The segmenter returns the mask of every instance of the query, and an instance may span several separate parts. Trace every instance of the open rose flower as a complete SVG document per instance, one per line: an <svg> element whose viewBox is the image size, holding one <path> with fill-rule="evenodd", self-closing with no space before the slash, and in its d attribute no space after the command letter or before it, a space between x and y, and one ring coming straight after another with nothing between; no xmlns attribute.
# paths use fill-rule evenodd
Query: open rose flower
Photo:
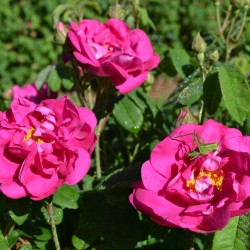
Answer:
<svg viewBox="0 0 250 250"><path fill-rule="evenodd" d="M109 77L116 89L120 90L120 93L125 94L133 90L143 83L148 76L148 72L159 64L159 56L154 53L148 37L142 30L138 29L130 30L126 23L117 19L111 19L105 23L101 24L96 20L82 20L78 26L75 22L71 22L69 29L68 36L71 43L70 49L78 62L82 64L85 69L98 76L105 77Z"/></svg>
<svg viewBox="0 0 250 250"><path fill-rule="evenodd" d="M74 104L65 97L58 99L51 99L43 101L38 105L24 98L13 100L10 110L0 114L0 190L7 196L11 198L19 198L27 196L34 200L40 200L52 194L63 184L73 185L80 181L86 174L90 166L90 156L95 146L96 138L94 134L94 129L96 125L96 118L92 111L82 107L75 107Z"/></svg>
<svg viewBox="0 0 250 250"><path fill-rule="evenodd" d="M141 172L141 176L142 180L134 184L134 190L130 197L130 201L134 207L144 213L148 214L152 220L161 225L169 227L179 227L202 233L212 232L221 229L227 224L230 217L241 215L250 211L250 136L243 136L239 130L233 128L229 128L212 120L209 120L202 125L189 124L183 125L177 128L154 148L151 154L150 159L143 164Z"/></svg>
<svg viewBox="0 0 250 250"><path fill-rule="evenodd" d="M21 98L25 98L33 102L37 103L37 104L46 99L52 99L57 98L57 93L53 92L50 91L47 84L46 83L44 84L43 85L41 90L38 90L35 84L33 83L29 84L26 84L21 87L17 86L17 85L13 87L12 91L11 89L12 94L12 98L15 99Z"/></svg>

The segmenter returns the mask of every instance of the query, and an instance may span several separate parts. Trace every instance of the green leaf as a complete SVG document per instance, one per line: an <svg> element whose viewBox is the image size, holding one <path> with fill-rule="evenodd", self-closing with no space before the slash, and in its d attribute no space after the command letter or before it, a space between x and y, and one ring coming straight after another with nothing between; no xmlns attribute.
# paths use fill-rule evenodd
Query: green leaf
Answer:
<svg viewBox="0 0 250 250"><path fill-rule="evenodd" d="M77 202L79 198L80 195L76 188L75 188L72 186L66 185L62 185L56 192L53 197L53 203L58 205L62 207L63 208L77 209L78 208L78 204Z"/></svg>
<svg viewBox="0 0 250 250"><path fill-rule="evenodd" d="M58 64L56 67L57 72L59 77L60 77L62 85L66 90L71 90L74 85L73 73L71 69L68 67L62 64Z"/></svg>
<svg viewBox="0 0 250 250"><path fill-rule="evenodd" d="M221 101L222 95L220 87L219 77L218 76L218 72L208 75L204 83L203 89L204 97L204 101L205 107L209 115L213 115L216 112Z"/></svg>
<svg viewBox="0 0 250 250"><path fill-rule="evenodd" d="M64 4L59 4L61 5L58 5L55 9L52 14L53 20L53 24L54 28L55 28L60 19L60 17L65 10L67 9L68 5Z"/></svg>
<svg viewBox="0 0 250 250"><path fill-rule="evenodd" d="M5 240L4 235L3 236L1 229L0 232L0 249L3 250L9 250L10 249L8 245L8 242Z"/></svg>
<svg viewBox="0 0 250 250"><path fill-rule="evenodd" d="M17 230L13 230L8 234L8 238L7 238L9 246L12 247L15 245L18 240L19 236L20 236Z"/></svg>
<svg viewBox="0 0 250 250"><path fill-rule="evenodd" d="M49 75L47 81L50 89L54 92L56 92L60 90L61 83L61 79L56 68L52 70Z"/></svg>
<svg viewBox="0 0 250 250"><path fill-rule="evenodd" d="M147 106L144 100L141 99L138 95L137 90L136 90L134 91L133 91L127 95L132 101L136 103L139 108L143 111L146 111L144 110L148 107Z"/></svg>
<svg viewBox="0 0 250 250"><path fill-rule="evenodd" d="M135 134L139 132L141 129L144 121L143 114L142 110L132 101L129 99L130 98L126 96L114 106L113 114L116 120L122 127L130 132Z"/></svg>
<svg viewBox="0 0 250 250"><path fill-rule="evenodd" d="M10 216L13 220L14 221L19 225L22 225L27 219L29 214L28 213L24 215L18 216L16 214L15 215L13 211L9 211L9 214Z"/></svg>
<svg viewBox="0 0 250 250"><path fill-rule="evenodd" d="M75 235L73 235L72 238L72 245L77 249L85 249L89 247L90 245L90 244L86 242L77 236Z"/></svg>
<svg viewBox="0 0 250 250"><path fill-rule="evenodd" d="M130 191L131 185L131 184L138 180L140 178L141 168L141 164L136 164L122 169L117 169L105 177L98 187L98 190L102 190L111 191L113 190L118 191L122 189L129 189Z"/></svg>
<svg viewBox="0 0 250 250"><path fill-rule="evenodd" d="M146 105L146 106L152 114L154 118L155 118L159 110L157 106L148 94L147 94L140 89L138 89L136 90L136 94Z"/></svg>
<svg viewBox="0 0 250 250"><path fill-rule="evenodd" d="M22 245L20 249L21 250L31 250L34 248L29 244L25 244L27 245Z"/></svg>
<svg viewBox="0 0 250 250"><path fill-rule="evenodd" d="M145 118L145 112L149 113L150 115L150 112L153 116L155 118L159 110L157 106L148 94L146 94L143 90L139 89L136 89L136 90L132 92L127 95L132 101L136 103L139 108L143 111Z"/></svg>
<svg viewBox="0 0 250 250"><path fill-rule="evenodd" d="M176 48L169 50L170 56L170 57L177 72L182 78L184 78L189 75L193 71L193 67L190 63L190 57L186 51L182 49Z"/></svg>
<svg viewBox="0 0 250 250"><path fill-rule="evenodd" d="M237 217L231 218L227 226L221 230L216 232L214 238L213 243L212 250L245 250L249 249L250 245L250 218L249 214L248 214L241 217Z"/></svg>
<svg viewBox="0 0 250 250"><path fill-rule="evenodd" d="M40 89L43 85L46 81L47 83L47 79L51 71L55 69L55 65L50 65L46 67L40 71L36 80L36 84L35 82L37 89Z"/></svg>
<svg viewBox="0 0 250 250"><path fill-rule="evenodd" d="M50 240L52 235L51 234L51 230L48 228L44 227L44 225L40 225L38 221L36 221L36 223L29 221L26 222L24 226L23 225L21 229L18 229L19 236L20 235L27 237L31 237L36 240L39 241L45 241L45 242ZM42 224L44 221L45 220L42 220Z"/></svg>
<svg viewBox="0 0 250 250"><path fill-rule="evenodd" d="M100 220L103 218L99 218L99 213L102 209L103 204L105 200L105 197L101 192L88 191L83 193L82 198L82 203L84 204L81 210L81 212L79 218L79 223L77 228L72 237L72 242L73 246L77 249L85 249L99 238L100 234Z"/></svg>
<svg viewBox="0 0 250 250"><path fill-rule="evenodd" d="M249 112L245 123L246 133L248 135L250 135L250 112Z"/></svg>
<svg viewBox="0 0 250 250"><path fill-rule="evenodd" d="M219 80L223 98L226 106L230 114L235 121L242 125L250 109L250 90L244 75L240 71L239 69L230 65L226 65L219 68Z"/></svg>
<svg viewBox="0 0 250 250"><path fill-rule="evenodd" d="M100 222L102 233L104 240L108 242L114 249L125 250L129 249L133 249L137 243L143 239L143 226L139 218L137 211L126 201L113 205L106 203L104 207L100 212L101 214L101 218Z"/></svg>
<svg viewBox="0 0 250 250"><path fill-rule="evenodd" d="M191 105L195 102L199 100L203 93L203 83L201 78L200 77L196 77L194 78L190 78L187 86L183 88L179 91L178 102L186 106L190 106Z"/></svg>
<svg viewBox="0 0 250 250"><path fill-rule="evenodd" d="M63 210L60 208L53 206L53 217L56 225L58 225L62 222L63 218ZM41 210L41 211L43 214L45 219L48 223L49 224L50 224L50 220L49 215L46 209L44 208L46 207L42 207Z"/></svg>
<svg viewBox="0 0 250 250"><path fill-rule="evenodd" d="M27 220L29 214L30 204L29 200L25 198L16 200L14 200L6 198L5 201L8 206L9 212L9 214L12 219L16 224L21 225Z"/></svg>
<svg viewBox="0 0 250 250"><path fill-rule="evenodd" d="M149 18L148 14L147 9L141 7L137 7L137 9L139 13L141 20L143 26L147 26L149 22Z"/></svg>
<svg viewBox="0 0 250 250"><path fill-rule="evenodd" d="M36 240L43 241L48 241L51 237L51 232L48 228L42 227L40 226L39 228L35 228L35 230L33 232L33 236Z"/></svg>

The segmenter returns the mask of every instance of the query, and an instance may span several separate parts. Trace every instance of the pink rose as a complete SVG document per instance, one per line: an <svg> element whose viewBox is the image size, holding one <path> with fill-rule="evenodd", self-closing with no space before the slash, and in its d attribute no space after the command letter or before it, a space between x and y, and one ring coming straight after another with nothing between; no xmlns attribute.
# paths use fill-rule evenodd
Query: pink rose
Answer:
<svg viewBox="0 0 250 250"><path fill-rule="evenodd" d="M40 200L52 194L63 184L73 185L79 182L86 174L90 166L90 156L95 146L96 138L94 134L94 129L96 125L96 118L92 111L82 107L75 107L74 104L65 97L58 99L51 99L43 101L37 105L24 98L12 100L11 109L0 114L0 190L7 196L11 198L19 198L27 196L34 200Z"/></svg>
<svg viewBox="0 0 250 250"><path fill-rule="evenodd" d="M171 135L167 137L156 146L152 152L149 160L144 163L141 170L142 180L134 184L134 190L130 197L130 201L134 207L144 213L148 214L152 220L161 225L169 227L179 227L202 233L212 232L221 229L227 224L230 217L238 216L250 211L250 136L243 136L239 130L233 128L229 128L212 120L210 120L202 125L188 124L182 125L175 129ZM197 138L204 144L215 143L215 144L202 146L198 150ZM210 152L206 151L205 146L210 147Z"/></svg>
<svg viewBox="0 0 250 250"><path fill-rule="evenodd" d="M33 83L29 84L25 84L25 85L21 87L17 86L17 85L13 87L12 92L12 96L13 100L16 99L21 98L25 98L29 100L38 104L39 103L43 100L48 99L52 99L57 98L57 93L53 92L50 91L47 84L43 84L42 89L40 90L37 89L35 84Z"/></svg>
<svg viewBox="0 0 250 250"><path fill-rule="evenodd" d="M108 22L101 24L96 20L82 20L78 26L75 22L71 22L69 29L68 36L71 42L74 57L81 63L86 70L98 76L105 77L109 77L116 88L123 94L125 94L133 90L143 83L146 79L149 71L157 66L160 60L159 56L154 53L150 42L145 32L139 29L130 30L126 23L117 19L110 19Z"/></svg>

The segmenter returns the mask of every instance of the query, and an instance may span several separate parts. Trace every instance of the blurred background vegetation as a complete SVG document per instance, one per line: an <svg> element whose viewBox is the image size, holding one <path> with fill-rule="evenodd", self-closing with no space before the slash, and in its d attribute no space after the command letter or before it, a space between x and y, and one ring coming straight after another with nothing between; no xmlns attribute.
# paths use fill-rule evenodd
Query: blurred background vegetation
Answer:
<svg viewBox="0 0 250 250"><path fill-rule="evenodd" d="M97 18L101 20L107 19L109 7L115 1L103 0L84 0L80 1L54 0L46 1L24 0L19 1L11 0L1 0L0 17L0 81L1 85L17 84L22 85L26 83L32 82L36 79L38 72L48 65L57 63L60 58L60 48L53 43L53 32L54 26L52 13L57 6L61 4L68 4L74 6L80 5L85 7L83 14L84 18ZM166 51L168 47L176 46L190 48L192 38L195 32L204 30L208 31L216 28L216 24L214 20L214 13L213 2L209 0L145 0L140 2L140 7L137 11L140 16L140 21L139 26L145 30L149 35L157 52L161 55ZM125 11L126 21L130 26L134 26L135 22L133 14L135 1L130 0L120 1L121 6L126 6ZM71 20L68 12L60 17L64 21Z"/></svg>

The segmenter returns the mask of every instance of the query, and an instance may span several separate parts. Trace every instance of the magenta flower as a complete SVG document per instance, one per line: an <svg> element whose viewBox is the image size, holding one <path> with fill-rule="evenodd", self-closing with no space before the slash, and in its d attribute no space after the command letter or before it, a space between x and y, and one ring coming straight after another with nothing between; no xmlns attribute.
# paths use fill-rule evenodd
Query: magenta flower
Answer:
<svg viewBox="0 0 250 250"><path fill-rule="evenodd" d="M34 200L40 200L52 194L63 184L73 185L77 183L85 176L89 169L91 161L90 156L95 146L96 138L94 134L94 129L96 125L96 118L92 111L82 107L75 107L74 104L65 97L58 99L51 99L43 101L38 105L26 99L14 99L11 105L11 109L0 114L0 190L7 196L11 198L19 198L27 196Z"/></svg>
<svg viewBox="0 0 250 250"><path fill-rule="evenodd" d="M154 52L148 37L142 30L138 29L130 30L126 23L120 20L114 19L110 19L108 22L101 24L96 20L82 20L78 26L75 22L71 22L69 29L68 36L71 42L73 54L77 61L88 71L98 76L105 77L109 77L116 88L123 94L125 94L133 90L142 84L146 79L150 70L154 68L159 64L160 58Z"/></svg>
<svg viewBox="0 0 250 250"><path fill-rule="evenodd" d="M16 99L21 98L25 98L37 104L46 99L52 99L57 98L57 93L53 92L50 91L47 84L46 83L44 84L43 85L41 90L38 90L35 84L33 83L29 84L26 84L21 87L17 86L17 85L13 87L12 92L12 96L13 100Z"/></svg>
<svg viewBox="0 0 250 250"><path fill-rule="evenodd" d="M144 163L141 170L142 180L134 184L134 190L130 197L130 201L134 207L144 213L148 214L152 220L161 225L169 227L179 227L202 233L212 232L221 229L227 224L230 217L238 216L250 211L250 136L243 136L239 130L233 128L229 128L212 120L210 120L202 125L189 124L183 125L175 129L170 136L167 137L156 146L152 152L149 160Z"/></svg>

